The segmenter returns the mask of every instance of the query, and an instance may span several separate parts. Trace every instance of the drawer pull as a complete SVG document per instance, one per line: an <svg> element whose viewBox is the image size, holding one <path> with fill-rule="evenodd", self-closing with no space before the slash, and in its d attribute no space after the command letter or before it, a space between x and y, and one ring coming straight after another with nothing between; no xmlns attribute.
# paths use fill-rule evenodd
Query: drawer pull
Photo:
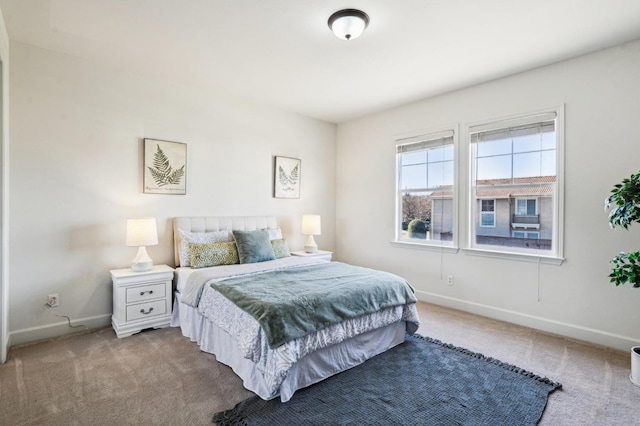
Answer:
<svg viewBox="0 0 640 426"><path fill-rule="evenodd" d="M153 290L149 290L151 291L142 291L140 292L140 296L142 296L146 293L149 293L150 295L153 294Z"/></svg>
<svg viewBox="0 0 640 426"><path fill-rule="evenodd" d="M150 307L148 311L146 313L143 308L142 310L141 308L140 313L147 315L146 314L152 313L151 312L153 311L153 307Z"/></svg>

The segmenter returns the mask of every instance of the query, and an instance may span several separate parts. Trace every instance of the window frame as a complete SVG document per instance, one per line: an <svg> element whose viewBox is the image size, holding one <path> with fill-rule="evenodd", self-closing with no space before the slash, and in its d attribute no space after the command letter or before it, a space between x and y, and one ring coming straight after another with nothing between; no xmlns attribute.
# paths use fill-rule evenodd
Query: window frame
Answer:
<svg viewBox="0 0 640 426"><path fill-rule="evenodd" d="M464 251L471 254L509 258L520 260L530 260L547 263L560 264L564 261L564 156L564 104L556 107L488 120L484 120L465 124L464 129L468 152L467 170L469 174L464 187L468 192L466 213L468 217L466 230ZM472 142L471 135L489 129L498 129L512 127L520 123L534 123L537 116L541 118L555 113L556 153L556 171L555 194L552 206L553 215L552 222L552 248L547 254L544 250L525 249L514 247L502 247L478 244L476 242L476 229L477 199L474 195L475 182L474 178L475 166L475 148L476 142ZM540 207L540 201L536 201L536 215Z"/></svg>
<svg viewBox="0 0 640 426"><path fill-rule="evenodd" d="M459 233L458 220L459 214L458 189L459 182L458 175L459 165L458 124L449 126L443 126L436 129L414 132L398 135L394 138L395 160L395 218L394 235L391 243L400 247L434 249L457 252L459 245ZM402 238L402 188L400 188L402 167L400 154L398 150L400 146L421 143L427 144L431 141L437 146L437 141L442 139L448 135L452 137L453 155L452 165L453 169L452 221L453 234L451 241L427 239L420 241L413 239ZM431 228L433 228L434 220L432 216L431 221Z"/></svg>

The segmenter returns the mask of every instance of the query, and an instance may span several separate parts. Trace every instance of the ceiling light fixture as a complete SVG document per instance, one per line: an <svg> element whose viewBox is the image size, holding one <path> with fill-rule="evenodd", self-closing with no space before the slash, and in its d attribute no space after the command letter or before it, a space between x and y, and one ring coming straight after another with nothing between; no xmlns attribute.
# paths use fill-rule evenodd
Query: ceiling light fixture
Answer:
<svg viewBox="0 0 640 426"><path fill-rule="evenodd" d="M352 40L360 36L369 23L369 16L365 13L356 9L345 9L336 12L331 15L328 20L328 25L329 27L337 37L343 40Z"/></svg>

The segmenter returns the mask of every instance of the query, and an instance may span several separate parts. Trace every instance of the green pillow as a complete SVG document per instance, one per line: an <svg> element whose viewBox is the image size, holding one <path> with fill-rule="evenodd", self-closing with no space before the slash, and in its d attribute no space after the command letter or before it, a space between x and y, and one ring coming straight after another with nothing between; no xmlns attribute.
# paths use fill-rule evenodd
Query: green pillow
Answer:
<svg viewBox="0 0 640 426"><path fill-rule="evenodd" d="M240 261L241 264L250 263L256 263L275 259L275 254L269 238L269 234L266 230L242 231L234 230L233 233Z"/></svg>
<svg viewBox="0 0 640 426"><path fill-rule="evenodd" d="M239 261L238 253L234 242L215 242L211 243L188 243L191 261L191 266L194 268L200 268L214 266L237 264Z"/></svg>
<svg viewBox="0 0 640 426"><path fill-rule="evenodd" d="M276 259L278 259L290 256L290 252L286 239L277 239L275 240L271 240L271 242L274 252Z"/></svg>

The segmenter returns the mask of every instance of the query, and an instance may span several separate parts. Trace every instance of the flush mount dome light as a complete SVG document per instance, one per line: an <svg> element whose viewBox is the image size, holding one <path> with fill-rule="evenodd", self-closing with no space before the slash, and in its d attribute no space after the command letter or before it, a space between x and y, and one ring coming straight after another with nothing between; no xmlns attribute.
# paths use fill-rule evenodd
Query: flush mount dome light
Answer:
<svg viewBox="0 0 640 426"><path fill-rule="evenodd" d="M329 27L337 37L343 40L352 40L360 36L369 23L369 18L367 14L359 10L353 9L344 9L334 13L329 17L328 24Z"/></svg>

